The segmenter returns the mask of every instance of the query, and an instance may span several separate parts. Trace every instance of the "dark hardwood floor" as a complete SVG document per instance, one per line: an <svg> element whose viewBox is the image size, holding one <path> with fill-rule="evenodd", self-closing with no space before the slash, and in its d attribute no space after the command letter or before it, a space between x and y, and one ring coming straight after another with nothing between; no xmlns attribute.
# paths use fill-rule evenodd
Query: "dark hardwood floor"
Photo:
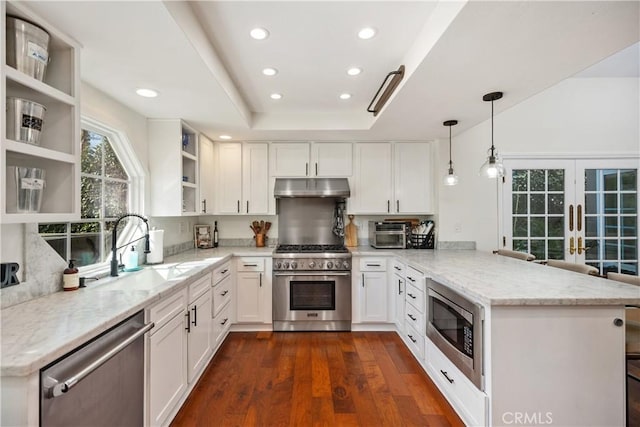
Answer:
<svg viewBox="0 0 640 427"><path fill-rule="evenodd" d="M459 426L464 425L396 334L392 332L305 332L289 333L256 332L250 333L231 333L203 375L173 422L172 426L402 426Z"/></svg>

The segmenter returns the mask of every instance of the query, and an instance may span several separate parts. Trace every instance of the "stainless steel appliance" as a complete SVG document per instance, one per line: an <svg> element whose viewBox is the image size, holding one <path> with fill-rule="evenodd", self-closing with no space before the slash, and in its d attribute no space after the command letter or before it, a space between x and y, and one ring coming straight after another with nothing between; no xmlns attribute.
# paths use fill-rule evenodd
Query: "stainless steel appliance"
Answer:
<svg viewBox="0 0 640 427"><path fill-rule="evenodd" d="M351 192L346 178L294 178L289 179L276 179L274 191L277 200L278 222L278 239L280 244L273 253L273 330L278 331L306 331L351 330L351 255L344 245L344 223L343 216L345 199Z"/></svg>
<svg viewBox="0 0 640 427"><path fill-rule="evenodd" d="M431 340L456 366L466 376L481 390L484 390L483 355L483 328L484 312L482 306L472 302L443 285L427 278L428 300L428 318L426 327L427 335Z"/></svg>
<svg viewBox="0 0 640 427"><path fill-rule="evenodd" d="M139 312L80 348L75 350L40 371L40 426L143 426L144 396L144 334L153 327L153 322L145 325L143 312Z"/></svg>
<svg viewBox="0 0 640 427"><path fill-rule="evenodd" d="M351 329L351 255L343 245L280 245L273 254L273 331L347 331Z"/></svg>
<svg viewBox="0 0 640 427"><path fill-rule="evenodd" d="M410 247L411 239L411 224L407 222L379 221L369 221L369 241L371 246L375 248L393 248L404 249Z"/></svg>

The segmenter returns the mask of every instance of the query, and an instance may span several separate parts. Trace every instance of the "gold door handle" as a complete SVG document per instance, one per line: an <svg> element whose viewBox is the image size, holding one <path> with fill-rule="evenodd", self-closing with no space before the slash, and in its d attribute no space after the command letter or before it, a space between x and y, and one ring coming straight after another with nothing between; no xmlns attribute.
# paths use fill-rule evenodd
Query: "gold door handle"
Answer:
<svg viewBox="0 0 640 427"><path fill-rule="evenodd" d="M575 239L574 237L570 237L570 244L569 251L572 256L575 252Z"/></svg>
<svg viewBox="0 0 640 427"><path fill-rule="evenodd" d="M578 204L577 207L577 232L582 231L582 205Z"/></svg>
<svg viewBox="0 0 640 427"><path fill-rule="evenodd" d="M569 231L574 231L574 207L571 203L569 206Z"/></svg>
<svg viewBox="0 0 640 427"><path fill-rule="evenodd" d="M578 254L582 254L583 250L585 252L591 248L589 247L584 247L583 244L583 239L582 237L578 237L578 246L577 248Z"/></svg>

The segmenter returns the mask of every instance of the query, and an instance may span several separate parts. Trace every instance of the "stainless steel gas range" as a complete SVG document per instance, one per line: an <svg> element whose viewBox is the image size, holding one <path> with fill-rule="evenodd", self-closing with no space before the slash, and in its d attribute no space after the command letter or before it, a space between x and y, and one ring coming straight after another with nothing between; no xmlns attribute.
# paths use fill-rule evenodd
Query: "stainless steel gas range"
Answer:
<svg viewBox="0 0 640 427"><path fill-rule="evenodd" d="M273 331L349 331L351 327L351 255L343 244L327 245L315 244L311 245L279 245L273 255Z"/></svg>

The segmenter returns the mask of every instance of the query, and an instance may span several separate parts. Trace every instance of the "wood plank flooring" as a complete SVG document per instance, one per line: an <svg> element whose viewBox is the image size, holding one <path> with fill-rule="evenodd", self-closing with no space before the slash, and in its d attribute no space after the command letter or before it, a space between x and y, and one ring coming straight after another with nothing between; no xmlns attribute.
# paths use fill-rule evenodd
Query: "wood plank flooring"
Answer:
<svg viewBox="0 0 640 427"><path fill-rule="evenodd" d="M464 425L396 334L392 332L313 332L279 333L265 332L242 333L236 332L229 335L172 423L172 427L195 426L461 426Z"/></svg>

